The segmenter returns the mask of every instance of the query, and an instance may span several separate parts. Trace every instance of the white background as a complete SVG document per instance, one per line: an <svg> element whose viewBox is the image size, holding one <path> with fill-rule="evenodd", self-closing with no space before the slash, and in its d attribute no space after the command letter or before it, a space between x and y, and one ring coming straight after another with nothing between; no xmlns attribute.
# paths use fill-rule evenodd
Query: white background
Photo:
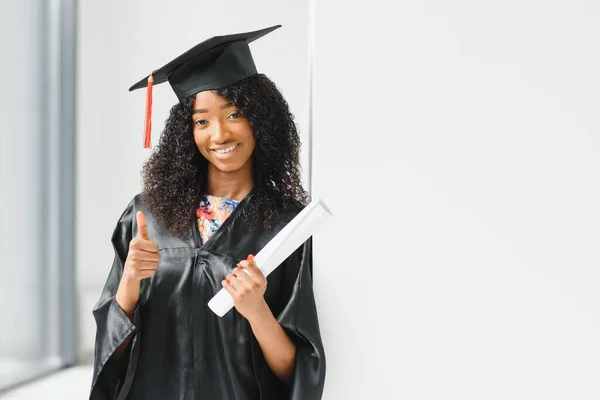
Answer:
<svg viewBox="0 0 600 400"><path fill-rule="evenodd" d="M315 283L322 330L328 358L328 374L324 399L600 399L600 322L598 311L600 215L599 156L600 62L597 40L600 35L600 7L592 1L477 2L473 1L351 2L321 1L315 6L314 119L314 195L324 198L336 217L315 239ZM148 153L141 148L145 92L127 93L127 87L207 36L256 29L279 23L284 27L252 45L257 67L278 83L297 117L306 143L308 124L308 3L270 1L213 3L186 1L122 1L79 2L77 255L82 327L81 350L91 352L94 325L90 315L113 258L109 239L120 212L140 187L139 170ZM154 143L170 106L177 100L164 84L154 91Z"/></svg>
<svg viewBox="0 0 600 400"><path fill-rule="evenodd" d="M426 1L394 2L375 0L367 2L318 1L316 5L316 37L314 119L315 136L314 175L315 194L325 198L337 218L316 239L316 284L329 364L325 399L600 399L600 321L599 317L600 167L600 58L597 45L600 34L600 5L591 1Z"/></svg>

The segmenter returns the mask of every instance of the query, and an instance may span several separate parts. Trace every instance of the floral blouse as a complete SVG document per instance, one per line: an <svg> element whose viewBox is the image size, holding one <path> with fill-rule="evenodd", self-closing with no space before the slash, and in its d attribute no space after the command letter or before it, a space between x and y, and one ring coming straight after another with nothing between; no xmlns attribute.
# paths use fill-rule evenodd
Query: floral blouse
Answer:
<svg viewBox="0 0 600 400"><path fill-rule="evenodd" d="M203 243L206 243L233 211L240 202L226 198L208 195L204 195L201 200L199 207L196 211L198 229Z"/></svg>

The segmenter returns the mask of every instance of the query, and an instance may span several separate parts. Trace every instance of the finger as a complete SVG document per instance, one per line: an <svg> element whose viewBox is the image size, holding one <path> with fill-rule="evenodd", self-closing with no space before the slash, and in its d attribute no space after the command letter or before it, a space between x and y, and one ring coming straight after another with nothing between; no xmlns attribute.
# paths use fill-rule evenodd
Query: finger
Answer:
<svg viewBox="0 0 600 400"><path fill-rule="evenodd" d="M137 279L142 279L149 278L154 276L156 272L156 270L144 270L140 271L137 271L133 272L134 277Z"/></svg>
<svg viewBox="0 0 600 400"><path fill-rule="evenodd" d="M232 288L233 290L237 291L237 290L241 285L241 283L231 274L230 274L226 276L225 280L226 284ZM237 287L236 285L237 283Z"/></svg>
<svg viewBox="0 0 600 400"><path fill-rule="evenodd" d="M138 229L138 234L137 236L143 239L148 240L149 240L147 228L147 224L146 219L143 212L139 210L136 214L136 218Z"/></svg>
<svg viewBox="0 0 600 400"><path fill-rule="evenodd" d="M262 272L258 267L253 261L249 261L245 260L244 261L240 261L239 265L247 269L250 276L263 276Z"/></svg>
<svg viewBox="0 0 600 400"><path fill-rule="evenodd" d="M232 276L233 274L234 278L243 283L245 283L251 280L251 278L248 273L246 269L245 269L240 266L237 266L232 272Z"/></svg>
<svg viewBox="0 0 600 400"><path fill-rule="evenodd" d="M241 279L246 278L252 278L253 275L252 274L249 270L249 269L244 267L245 263L244 265L241 264L245 261L243 261L238 264L237 265L236 269L234 269L235 273L236 277L238 274L242 274L242 270L243 271L243 275L239 278Z"/></svg>
<svg viewBox="0 0 600 400"><path fill-rule="evenodd" d="M246 270L248 275L251 275L251 273L249 270L251 266L250 267L250 262L249 262L245 260L241 260L237 265L237 266L242 268Z"/></svg>
<svg viewBox="0 0 600 400"><path fill-rule="evenodd" d="M267 283L266 279L258 269L254 272L252 276L247 276L247 274L241 271L247 272L247 269L240 266L233 271L233 272L241 282L244 288L251 290L249 291L258 290L263 286L266 288Z"/></svg>
<svg viewBox="0 0 600 400"><path fill-rule="evenodd" d="M131 265L136 270L156 270L158 267L158 263L154 262L140 261L135 261L131 260L133 261Z"/></svg>
<svg viewBox="0 0 600 400"><path fill-rule="evenodd" d="M142 239L140 238L139 240L138 238L139 248L145 251L150 252L156 253L159 251L159 247L157 243L150 240Z"/></svg>
<svg viewBox="0 0 600 400"><path fill-rule="evenodd" d="M150 252L157 253L159 249L159 247L157 243L149 240L144 239L138 236L134 238L130 241L130 246L136 249L145 251Z"/></svg>
<svg viewBox="0 0 600 400"><path fill-rule="evenodd" d="M222 283L223 286L231 296L235 299L237 296L237 292L234 288L227 280L223 280Z"/></svg>
<svg viewBox="0 0 600 400"><path fill-rule="evenodd" d="M150 252L137 249L134 249L131 253L129 258L133 261L145 261L156 262L160 261L160 257L159 253L155 252Z"/></svg>

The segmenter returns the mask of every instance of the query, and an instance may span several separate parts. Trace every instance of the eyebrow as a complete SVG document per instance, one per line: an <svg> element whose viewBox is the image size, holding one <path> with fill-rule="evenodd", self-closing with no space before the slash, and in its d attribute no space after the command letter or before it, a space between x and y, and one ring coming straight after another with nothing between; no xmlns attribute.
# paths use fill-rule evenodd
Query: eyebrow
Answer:
<svg viewBox="0 0 600 400"><path fill-rule="evenodd" d="M201 113L207 113L208 111L208 109L193 109L192 114ZM232 107L235 105L231 103L228 103L221 106L220 107L221 110Z"/></svg>

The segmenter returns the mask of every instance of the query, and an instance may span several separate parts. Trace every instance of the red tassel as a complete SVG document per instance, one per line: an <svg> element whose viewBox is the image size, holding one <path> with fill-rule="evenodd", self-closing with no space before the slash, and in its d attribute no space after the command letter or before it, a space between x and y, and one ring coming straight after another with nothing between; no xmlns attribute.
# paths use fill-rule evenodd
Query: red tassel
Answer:
<svg viewBox="0 0 600 400"><path fill-rule="evenodd" d="M146 103L145 128L144 141L144 148L151 148L151 140L152 118L152 95L154 79L153 76L154 71L149 75L148 80L147 92Z"/></svg>

